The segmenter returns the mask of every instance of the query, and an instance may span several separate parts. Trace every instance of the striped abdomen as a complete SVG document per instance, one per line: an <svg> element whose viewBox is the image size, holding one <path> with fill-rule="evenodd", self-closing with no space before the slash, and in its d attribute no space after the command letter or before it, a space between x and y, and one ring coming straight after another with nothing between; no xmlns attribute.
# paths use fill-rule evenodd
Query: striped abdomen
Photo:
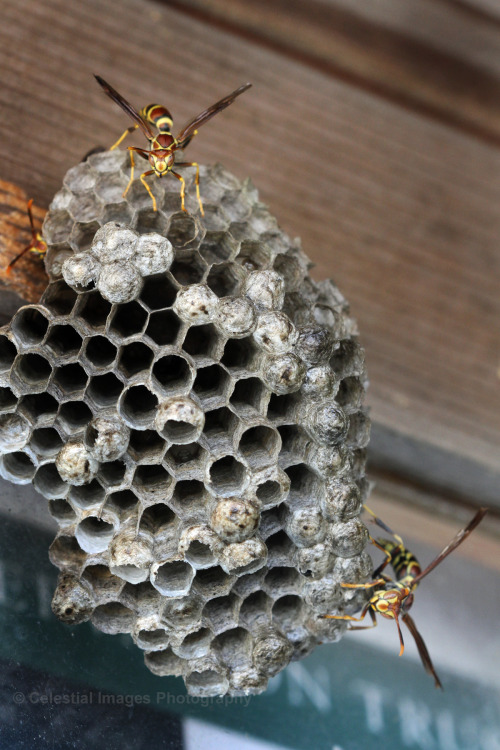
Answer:
<svg viewBox="0 0 500 750"><path fill-rule="evenodd" d="M172 117L169 112L164 106L156 104L150 104L143 108L140 112L141 117L156 127L161 133L170 133L173 123Z"/></svg>
<svg viewBox="0 0 500 750"><path fill-rule="evenodd" d="M421 568L419 563L415 557L410 551L406 550L402 544L398 544L386 539L377 539L377 544L391 555L391 565L398 581L408 577L413 578L421 573Z"/></svg>

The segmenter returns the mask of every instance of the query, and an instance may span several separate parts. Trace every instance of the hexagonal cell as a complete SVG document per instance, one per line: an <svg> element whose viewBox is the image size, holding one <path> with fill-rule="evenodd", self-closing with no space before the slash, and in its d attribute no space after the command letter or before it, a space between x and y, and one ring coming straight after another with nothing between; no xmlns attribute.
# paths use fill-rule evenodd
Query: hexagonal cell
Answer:
<svg viewBox="0 0 500 750"><path fill-rule="evenodd" d="M284 469L289 466L299 463L304 457L307 448L311 443L309 437L302 428L295 425L283 425L277 428L281 438L281 450L279 456L279 465Z"/></svg>
<svg viewBox="0 0 500 750"><path fill-rule="evenodd" d="M170 490L173 480L171 476L162 465L146 464L136 468L133 481L133 486L139 495L143 496L150 502L154 500L158 501L163 500L170 495Z"/></svg>
<svg viewBox="0 0 500 750"><path fill-rule="evenodd" d="M266 538L266 544L268 548L268 567L286 566L290 566L294 564L294 547L293 543L285 532L282 530Z"/></svg>
<svg viewBox="0 0 500 750"><path fill-rule="evenodd" d="M198 570L193 583L193 589L207 601L214 599L215 597L228 596L235 580L235 576L231 576L224 572L220 566L214 566L210 568Z"/></svg>
<svg viewBox="0 0 500 750"><path fill-rule="evenodd" d="M203 259L209 264L218 263L230 260L235 254L239 244L225 231L208 231L200 247L199 252ZM215 207L212 208L211 214L213 219L214 211L219 211L220 220L226 223L222 217L223 212Z"/></svg>
<svg viewBox="0 0 500 750"><path fill-rule="evenodd" d="M361 375L364 371L364 353L360 346L352 339L340 341L340 342L333 355L330 360L330 365L337 376L341 379L351 376Z"/></svg>
<svg viewBox="0 0 500 750"><path fill-rule="evenodd" d="M233 593L229 595L213 599L206 604L203 610L203 616L208 622L214 634L218 634L236 627L238 623L238 615L241 604L241 599Z"/></svg>
<svg viewBox="0 0 500 750"><path fill-rule="evenodd" d="M235 385L230 399L230 403L234 410L243 417L247 418L253 416L257 413L262 413L266 406L269 398L269 392L260 379L255 377L251 377L237 381Z"/></svg>
<svg viewBox="0 0 500 750"><path fill-rule="evenodd" d="M235 660L235 655L238 654L238 665L240 666L246 662L250 662L253 644L253 640L250 634L245 628L237 627L223 633L215 637L213 641L213 648L223 662L229 664L234 668Z"/></svg>
<svg viewBox="0 0 500 750"><path fill-rule="evenodd" d="M202 482L197 480L183 480L176 483L172 499L170 502L171 506L183 517L190 517L202 511L206 504L207 500L207 493Z"/></svg>
<svg viewBox="0 0 500 750"><path fill-rule="evenodd" d="M306 502L317 504L322 494L321 482L305 463L300 463L287 468L286 473L290 479L290 489L287 501L290 507L303 504L305 499Z"/></svg>
<svg viewBox="0 0 500 750"><path fill-rule="evenodd" d="M56 455L61 447L63 442L58 433L53 427L36 429L33 433L30 443L32 450L40 456L49 456Z"/></svg>
<svg viewBox="0 0 500 750"><path fill-rule="evenodd" d="M139 648L149 652L162 651L168 646L169 641L169 637L166 631L162 628L157 628L153 630L141 629L143 630L138 631L134 639Z"/></svg>
<svg viewBox="0 0 500 750"><path fill-rule="evenodd" d="M249 466L253 469L261 468L267 466L276 461L281 445L280 437L276 429L263 425L259 425L250 428L242 434L239 444L239 451L246 460Z"/></svg>
<svg viewBox="0 0 500 750"><path fill-rule="evenodd" d="M154 355L151 349L141 342L137 341L123 347L121 350L118 362L118 367L126 379L129 379L141 372L145 371L149 371Z"/></svg>
<svg viewBox="0 0 500 750"><path fill-rule="evenodd" d="M17 355L17 349L14 343L3 334L0 338L0 372L6 372L10 369Z"/></svg>
<svg viewBox="0 0 500 750"><path fill-rule="evenodd" d="M75 535L81 549L90 554L94 554L102 552L106 550L113 536L114 530L111 524L103 520L93 516L89 516L80 522L76 530Z"/></svg>
<svg viewBox="0 0 500 750"><path fill-rule="evenodd" d="M122 381L117 378L111 371L104 375L96 375L90 379L87 389L87 395L98 408L104 408L111 406L117 402L124 387Z"/></svg>
<svg viewBox="0 0 500 750"><path fill-rule="evenodd" d="M362 410L349 415L349 428L346 440L346 443L352 448L365 448L369 441L371 424L367 415Z"/></svg>
<svg viewBox="0 0 500 750"><path fill-rule="evenodd" d="M181 328L181 322L175 313L170 309L151 313L145 334L150 337L153 342L161 346L172 344L176 341L178 335Z"/></svg>
<svg viewBox="0 0 500 750"><path fill-rule="evenodd" d="M206 271L206 265L197 251L187 251L189 252L178 253L170 269L170 272L174 279L182 286L199 283L203 278ZM167 237L170 239L170 233ZM175 247L174 243L170 240L172 243Z"/></svg>
<svg viewBox="0 0 500 750"><path fill-rule="evenodd" d="M62 499L49 500L49 511L53 518L61 525L66 525L74 523L76 519L76 515L70 504L66 501Z"/></svg>
<svg viewBox="0 0 500 750"><path fill-rule="evenodd" d="M189 592L195 573L191 565L183 561L174 561L165 563L157 568L152 574L152 582L154 587L163 595L169 597L177 597L184 596Z"/></svg>
<svg viewBox="0 0 500 750"><path fill-rule="evenodd" d="M264 625L268 623L272 605L272 601L264 591L260 590L252 593L243 600L240 611L239 616L240 623L249 628L253 628L258 624Z"/></svg>
<svg viewBox="0 0 500 750"><path fill-rule="evenodd" d="M107 600L115 601L124 587L124 581L111 574L109 568L102 564L86 565L81 578L89 582L97 599L103 603Z"/></svg>
<svg viewBox="0 0 500 750"><path fill-rule="evenodd" d="M69 494L69 499L74 506L79 508L82 510L88 510L89 508L102 506L105 498L105 491L98 481L94 479L89 484L72 487Z"/></svg>
<svg viewBox="0 0 500 750"><path fill-rule="evenodd" d="M109 368L115 360L117 349L106 337L99 335L87 339L85 344L84 353L88 361L96 368Z"/></svg>
<svg viewBox="0 0 500 750"><path fill-rule="evenodd" d="M30 457L25 453L21 451L6 454L0 458L0 473L4 478L17 484L25 484L31 482L34 476L36 469Z"/></svg>
<svg viewBox="0 0 500 750"><path fill-rule="evenodd" d="M17 402L17 398L10 388L6 387L0 387L0 413L7 413L12 411L15 409Z"/></svg>
<svg viewBox="0 0 500 750"><path fill-rule="evenodd" d="M272 480L267 480L256 487L256 495L258 499L262 504L263 508L271 508L277 505L284 500L286 493L283 487L278 481Z"/></svg>
<svg viewBox="0 0 500 750"><path fill-rule="evenodd" d="M256 360L257 350L251 338L249 337L241 339L229 339L225 345L221 361L222 364L232 371L236 371L236 374L245 374L245 371L256 369Z"/></svg>
<svg viewBox="0 0 500 750"><path fill-rule="evenodd" d="M124 481L127 469L126 464L118 460L116 461L108 462L100 466L97 478L104 487L120 486Z"/></svg>
<svg viewBox="0 0 500 750"><path fill-rule="evenodd" d="M29 353L24 355L18 355L14 363L11 376L13 381L20 389L38 393L42 392L46 388L49 378L52 373L52 368L49 362L43 357L38 354Z"/></svg>
<svg viewBox="0 0 500 750"><path fill-rule="evenodd" d="M82 344L82 338L71 325L60 324L52 326L46 341L45 345L54 356L63 361L77 356Z"/></svg>
<svg viewBox="0 0 500 750"><path fill-rule="evenodd" d="M136 385L128 388L122 395L119 406L120 415L129 426L135 429L146 429L150 427L154 419L158 405L158 399L145 385Z"/></svg>
<svg viewBox="0 0 500 750"><path fill-rule="evenodd" d="M98 606L95 609L91 619L92 624L98 629L107 634L130 633L133 627L135 620L135 613L118 602L110 602L110 603Z"/></svg>
<svg viewBox="0 0 500 750"><path fill-rule="evenodd" d="M200 400L204 409L208 409L216 407L225 403L227 391L230 384L231 380L228 374L220 365L215 364L210 366L201 368L197 371L196 377L193 386L193 390Z"/></svg>
<svg viewBox="0 0 500 750"><path fill-rule="evenodd" d="M60 398L69 399L67 398L77 399L82 397L88 381L87 374L81 365L77 363L72 363L55 369L51 384L51 388L56 391Z"/></svg>
<svg viewBox="0 0 500 750"><path fill-rule="evenodd" d="M104 329L113 305L106 300L96 291L92 291L81 294L75 307L75 313L91 330Z"/></svg>
<svg viewBox="0 0 500 750"><path fill-rule="evenodd" d="M241 243L239 252L236 259L237 263L241 264L246 271L251 272L267 268L270 264L271 256L270 250L265 244L260 241L254 240L244 240Z"/></svg>
<svg viewBox="0 0 500 750"><path fill-rule="evenodd" d="M156 651L145 654L145 664L154 674L159 676L172 675L179 676L184 674L185 666L185 661L174 654L170 648L162 651Z"/></svg>
<svg viewBox="0 0 500 750"><path fill-rule="evenodd" d="M271 394L267 411L267 418L271 421L281 424L295 424L297 421L297 409L300 403L300 397L295 393L283 395Z"/></svg>
<svg viewBox="0 0 500 750"><path fill-rule="evenodd" d="M109 222L115 222L124 225L132 225L134 213L134 210L124 201L113 203L107 203L104 207L102 217L103 226L104 225Z"/></svg>
<svg viewBox="0 0 500 750"><path fill-rule="evenodd" d="M226 451L230 451L234 448L235 432L239 424L239 418L225 406L206 413L203 435L211 449L218 452Z"/></svg>
<svg viewBox="0 0 500 750"><path fill-rule="evenodd" d="M128 182L125 176L120 172L116 172L114 173L105 173L100 175L96 181L95 190L97 195L102 199L105 204L120 204L123 200L123 192L125 191Z"/></svg>
<svg viewBox="0 0 500 750"><path fill-rule="evenodd" d="M215 265L210 269L206 282L207 286L220 298L228 296L234 296L238 293L245 278L245 273L238 266L228 262Z"/></svg>
<svg viewBox="0 0 500 750"><path fill-rule="evenodd" d="M285 286L287 291L293 290L303 277L303 272L299 262L288 254L281 253L276 256L273 265L273 269L277 271L285 280Z"/></svg>
<svg viewBox="0 0 500 750"><path fill-rule="evenodd" d="M196 360L207 358L213 359L217 359L221 352L222 341L215 327L211 324L190 327L188 330L182 345L183 350L189 354Z"/></svg>
<svg viewBox="0 0 500 750"><path fill-rule="evenodd" d="M57 315L70 315L78 296L76 292L67 285L65 281L61 280L56 282L52 282L47 288L42 297L43 304L52 312Z"/></svg>
<svg viewBox="0 0 500 750"><path fill-rule="evenodd" d="M300 574L294 568L288 567L274 567L265 576L263 585L274 600L286 595L296 595L300 592L302 584Z"/></svg>
<svg viewBox="0 0 500 750"><path fill-rule="evenodd" d="M98 198L93 191L89 191L74 196L69 204L68 209L75 221L84 224L89 224L94 223L101 213L103 204Z"/></svg>
<svg viewBox="0 0 500 750"><path fill-rule="evenodd" d="M33 306L29 306L20 309L15 315L11 323L11 330L19 342L26 347L38 344L43 340L47 331L49 324L47 317L38 309Z"/></svg>
<svg viewBox="0 0 500 750"><path fill-rule="evenodd" d="M100 213L102 204L98 203L96 208L92 207L91 210L90 222L83 218L78 219L72 231L70 242L77 250L77 252L84 252L90 249L95 235L100 226L98 222L94 220L95 212Z"/></svg>
<svg viewBox="0 0 500 750"><path fill-rule="evenodd" d="M175 354L170 354L161 358L154 364L152 372L154 385L163 395L167 396L176 395L185 392L190 389L192 381L192 373L190 365L185 358Z"/></svg>
<svg viewBox="0 0 500 750"><path fill-rule="evenodd" d="M303 600L300 596L294 595L286 595L277 599L274 603L272 610L272 615L273 621L281 627L285 631L294 629L302 617L305 609Z"/></svg>
<svg viewBox="0 0 500 750"><path fill-rule="evenodd" d="M116 306L111 319L109 330L113 333L124 339L138 334L142 332L146 324L148 317L148 313L136 300L128 303Z"/></svg>
<svg viewBox="0 0 500 750"><path fill-rule="evenodd" d="M87 555L81 550L74 536L59 535L53 542L49 549L49 559L53 564L63 570L78 570L84 563Z"/></svg>
<svg viewBox="0 0 500 750"><path fill-rule="evenodd" d="M50 499L65 498L69 487L61 478L54 464L48 463L41 466L37 471L33 480L33 484L36 490L45 497Z"/></svg>
<svg viewBox="0 0 500 750"><path fill-rule="evenodd" d="M126 516L130 515L130 511L136 509L139 502L138 497L129 489L111 493L107 498L105 508L114 511L121 520Z"/></svg>
<svg viewBox="0 0 500 750"><path fill-rule="evenodd" d="M208 653L213 636L212 632L207 628L201 628L201 629L186 636L180 644L172 647L173 651L181 657L185 659L195 659L203 656Z"/></svg>
<svg viewBox="0 0 500 750"><path fill-rule="evenodd" d="M167 237L174 247L178 250L187 246L197 246L201 240L203 235L203 229L194 217L182 211L178 211L177 213L171 216L169 229L167 235Z"/></svg>
<svg viewBox="0 0 500 750"><path fill-rule="evenodd" d="M176 298L178 287L169 277L164 274L157 275L148 277L145 281L140 297L141 301L151 310L158 310L169 307L172 305Z"/></svg>
<svg viewBox="0 0 500 750"><path fill-rule="evenodd" d="M356 408L360 407L363 400L365 391L363 382L357 377L347 377L340 382L338 391L335 398L336 402L342 407L349 406Z"/></svg>
<svg viewBox="0 0 500 750"><path fill-rule="evenodd" d="M165 456L166 463L174 472L179 473L192 471L196 470L201 471L207 456L207 453L197 442L180 445L172 445L167 452Z"/></svg>
<svg viewBox="0 0 500 750"><path fill-rule="evenodd" d="M57 210L49 212L51 213L45 219L43 228L45 240L51 244L57 244L67 241L73 225L73 220L66 210Z"/></svg>
<svg viewBox="0 0 500 750"><path fill-rule="evenodd" d="M164 454L166 445L165 442L155 430L132 430L130 438L128 452L136 463L160 463Z"/></svg>
<svg viewBox="0 0 500 750"><path fill-rule="evenodd" d="M36 393L28 396L23 396L19 402L19 412L26 415L30 421L40 426L52 424L55 418L57 411L59 405L53 396L48 393Z"/></svg>
<svg viewBox="0 0 500 750"><path fill-rule="evenodd" d="M60 406L57 418L57 422L67 435L77 433L84 429L92 417L92 413L89 407L82 401L70 401Z"/></svg>
<svg viewBox="0 0 500 750"><path fill-rule="evenodd" d="M209 471L211 484L214 491L221 496L225 497L239 494L248 484L248 475L246 467L232 456L226 456L212 463Z"/></svg>

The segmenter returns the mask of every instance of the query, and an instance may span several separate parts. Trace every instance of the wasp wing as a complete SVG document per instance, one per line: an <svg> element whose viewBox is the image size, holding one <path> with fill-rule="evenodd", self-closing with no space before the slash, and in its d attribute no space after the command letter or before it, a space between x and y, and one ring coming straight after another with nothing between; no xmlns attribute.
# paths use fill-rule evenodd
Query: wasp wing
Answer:
<svg viewBox="0 0 500 750"><path fill-rule="evenodd" d="M196 129L206 122L219 112L229 106L238 96L251 87L252 83L245 83L237 89L198 115L185 126L177 136L177 140L180 148L185 147L194 134Z"/></svg>
<svg viewBox="0 0 500 750"><path fill-rule="evenodd" d="M429 653L421 635L420 634L413 620L409 614L405 613L402 618L414 638L422 663L427 673L432 675L434 678L436 687L442 689L442 685L433 666Z"/></svg>
<svg viewBox="0 0 500 750"><path fill-rule="evenodd" d="M479 524L488 511L488 508L480 508L466 527L460 530L454 538L430 564L418 575L412 580L412 588L416 585L426 576L450 554L462 543Z"/></svg>
<svg viewBox="0 0 500 750"><path fill-rule="evenodd" d="M107 95L127 113L136 123L141 129L148 140L154 139L155 135L148 125L133 106L128 102L109 84L101 77L97 75L94 75L97 81Z"/></svg>

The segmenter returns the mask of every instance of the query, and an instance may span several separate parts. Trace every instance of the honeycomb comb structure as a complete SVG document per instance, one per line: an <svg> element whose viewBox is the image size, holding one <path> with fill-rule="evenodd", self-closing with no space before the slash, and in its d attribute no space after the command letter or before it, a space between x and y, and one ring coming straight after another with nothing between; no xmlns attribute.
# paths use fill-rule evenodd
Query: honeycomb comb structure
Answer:
<svg viewBox="0 0 500 750"><path fill-rule="evenodd" d="M342 621L323 619L323 614L357 610L362 592L341 588L340 583L358 581L372 570L365 546L369 535L358 516L368 490L363 468L370 426L362 404L366 383L363 354L345 300L332 282L311 281L307 256L280 229L248 180L242 184L220 166L200 169L205 216L195 215L197 204L192 182L188 182L187 213L181 211L176 180L153 181L158 213L138 180L123 200L129 162L122 151L98 154L69 171L44 223L50 283L39 304L24 306L0 332L0 474L15 483L32 483L45 498L60 528L49 555L61 572L52 608L62 621L73 624L88 620L105 633L130 633L154 674L183 676L189 693L201 696L262 693L270 677L321 642L338 640L346 626Z"/></svg>

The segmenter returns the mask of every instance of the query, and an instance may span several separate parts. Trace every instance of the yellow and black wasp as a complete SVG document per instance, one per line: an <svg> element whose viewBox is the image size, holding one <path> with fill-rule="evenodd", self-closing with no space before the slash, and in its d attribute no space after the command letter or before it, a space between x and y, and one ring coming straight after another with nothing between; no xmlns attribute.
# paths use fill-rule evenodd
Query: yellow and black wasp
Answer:
<svg viewBox="0 0 500 750"><path fill-rule="evenodd" d="M415 640L421 660L426 671L434 677L436 687L443 689L433 665L428 650L413 620L408 613L414 601L414 593L420 582L465 540L481 521L487 512L488 508L480 508L466 527L458 532L454 538L423 571L415 556L405 547L402 539L365 506L366 510L374 516L375 523L394 538L395 542L385 539L371 539L372 543L385 553L386 558L373 573L373 580L367 583L355 584L345 583L340 585L345 588L373 589L372 596L363 607L359 617L347 615L325 615L326 618L361 622L369 612L372 620L372 626L352 626L353 631L377 626L376 614L395 621L398 629L401 656L404 650L404 641L399 622L400 615ZM382 572L389 563L393 569L396 579L395 581Z"/></svg>
<svg viewBox="0 0 500 750"><path fill-rule="evenodd" d="M171 132L173 121L170 113L163 105L151 104L138 111L131 105L109 84L102 77L95 75L96 79L106 94L126 112L136 123L129 127L111 148L116 148L128 134L140 127L150 145L150 150L129 146L131 163L131 176L123 195L127 193L133 180L134 170L134 152L150 162L152 169L142 173L140 179L152 199L154 211L157 210L156 199L144 178L153 174L160 178L171 172L181 183L181 208L185 211L185 179L173 169L175 167L196 167L196 191L201 214L204 214L199 188L199 166L197 162L175 162L175 151L186 148L196 133L198 128L232 103L236 98L250 87L252 83L246 83L196 116L174 137ZM153 133L152 126L158 130L157 134Z"/></svg>

